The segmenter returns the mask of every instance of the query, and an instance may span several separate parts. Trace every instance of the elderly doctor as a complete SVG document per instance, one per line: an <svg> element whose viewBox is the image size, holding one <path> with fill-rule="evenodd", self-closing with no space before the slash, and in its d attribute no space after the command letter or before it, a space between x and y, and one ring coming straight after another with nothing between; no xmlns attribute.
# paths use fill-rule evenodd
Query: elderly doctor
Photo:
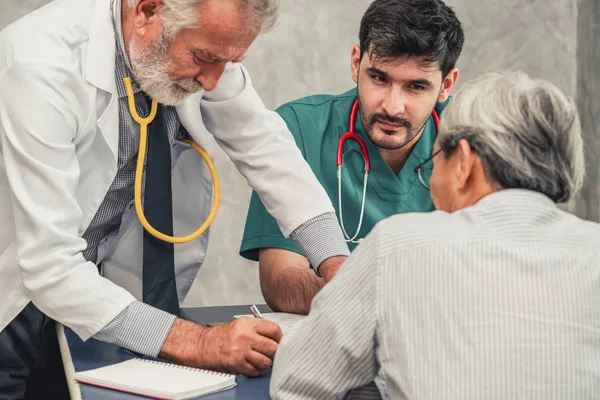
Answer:
<svg viewBox="0 0 600 400"><path fill-rule="evenodd" d="M261 30L274 24L279 1L275 0L57 0L15 22L0 34L0 270L0 398L35 397L35 391L44 389L44 396L56 398L44 383L58 381L48 374L62 370L57 356L54 320L70 327L84 340L93 337L150 356L159 355L189 365L254 376L270 365L282 331L270 322L245 318L226 325L208 329L177 317L181 300L185 297L204 258L207 244L206 233L190 243L170 245L151 236L142 229L133 204L135 168L140 142L140 127L130 112L124 77L131 76L135 109L142 117L149 114L153 99L160 102L155 120L150 124L144 172L143 209L149 222L165 233L182 236L194 231L207 217L213 194L210 175L201 157L180 139L192 139L210 153L216 139L278 222L283 232L293 238L308 256L313 266L336 269L348 253L329 199L305 163L282 119L264 107L240 61ZM48 367L42 377L37 376L37 367Z"/></svg>

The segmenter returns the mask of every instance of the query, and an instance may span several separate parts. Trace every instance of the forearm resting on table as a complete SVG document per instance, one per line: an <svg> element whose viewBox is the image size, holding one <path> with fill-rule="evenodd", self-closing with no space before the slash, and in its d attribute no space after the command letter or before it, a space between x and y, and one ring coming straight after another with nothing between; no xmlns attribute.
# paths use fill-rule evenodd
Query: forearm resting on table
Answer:
<svg viewBox="0 0 600 400"><path fill-rule="evenodd" d="M182 319L176 319L170 332L161 350L160 355L184 365L233 374L243 374L249 376L258 376L261 371L271 366L279 342L282 336L282 331L276 323L258 318L252 318L242 317L223 325L207 328Z"/></svg>
<svg viewBox="0 0 600 400"><path fill-rule="evenodd" d="M310 266L307 258L297 253L282 249L270 248L259 250L259 259L260 281L263 295L268 305L275 311L288 312L302 314L308 314L313 298L324 285L325 281L317 276Z"/></svg>
<svg viewBox="0 0 600 400"><path fill-rule="evenodd" d="M193 366L202 366L203 361L198 351L203 333L207 328L201 325L185 320L181 318L177 318L174 322L172 327L160 351L160 356L184 365Z"/></svg>

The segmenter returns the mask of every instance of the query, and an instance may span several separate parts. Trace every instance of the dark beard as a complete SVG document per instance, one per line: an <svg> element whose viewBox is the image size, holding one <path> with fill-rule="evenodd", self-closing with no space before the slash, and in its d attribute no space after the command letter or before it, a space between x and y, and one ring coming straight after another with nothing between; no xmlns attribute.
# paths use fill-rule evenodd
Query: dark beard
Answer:
<svg viewBox="0 0 600 400"><path fill-rule="evenodd" d="M397 150L405 146L417 137L424 127L427 122L429 117L416 129L410 121L404 118L391 116L386 113L375 113L369 116L365 116L359 94L359 114L366 133L372 142L379 148L387 150ZM374 126L377 121L385 122L406 128L407 134L402 142L390 144L391 143L380 143L375 139L373 134ZM432 113L435 108L435 103L431 110ZM392 135L392 132L383 131Z"/></svg>

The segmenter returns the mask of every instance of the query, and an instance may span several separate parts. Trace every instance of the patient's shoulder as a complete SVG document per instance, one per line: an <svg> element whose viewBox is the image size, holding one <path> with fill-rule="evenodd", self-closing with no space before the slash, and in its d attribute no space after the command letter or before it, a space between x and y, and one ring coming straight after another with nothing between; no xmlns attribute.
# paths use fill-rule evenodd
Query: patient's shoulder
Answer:
<svg viewBox="0 0 600 400"><path fill-rule="evenodd" d="M373 230L381 238L388 238L392 240L396 243L402 243L402 247L405 248L415 245L422 245L428 243L444 242L450 240L461 238L465 239L475 227L473 221L469 218L465 218L462 212L449 213L442 211L432 211L434 212L409 213L394 215L379 222Z"/></svg>

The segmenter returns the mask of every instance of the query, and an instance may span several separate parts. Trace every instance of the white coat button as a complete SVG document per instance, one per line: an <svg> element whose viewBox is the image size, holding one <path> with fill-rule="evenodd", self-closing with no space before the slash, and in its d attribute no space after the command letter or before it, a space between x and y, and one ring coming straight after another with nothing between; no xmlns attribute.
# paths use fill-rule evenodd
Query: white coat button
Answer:
<svg viewBox="0 0 600 400"><path fill-rule="evenodd" d="M112 171L107 171L106 173L105 171L104 178L105 182L110 183L108 182L112 182L114 175Z"/></svg>

